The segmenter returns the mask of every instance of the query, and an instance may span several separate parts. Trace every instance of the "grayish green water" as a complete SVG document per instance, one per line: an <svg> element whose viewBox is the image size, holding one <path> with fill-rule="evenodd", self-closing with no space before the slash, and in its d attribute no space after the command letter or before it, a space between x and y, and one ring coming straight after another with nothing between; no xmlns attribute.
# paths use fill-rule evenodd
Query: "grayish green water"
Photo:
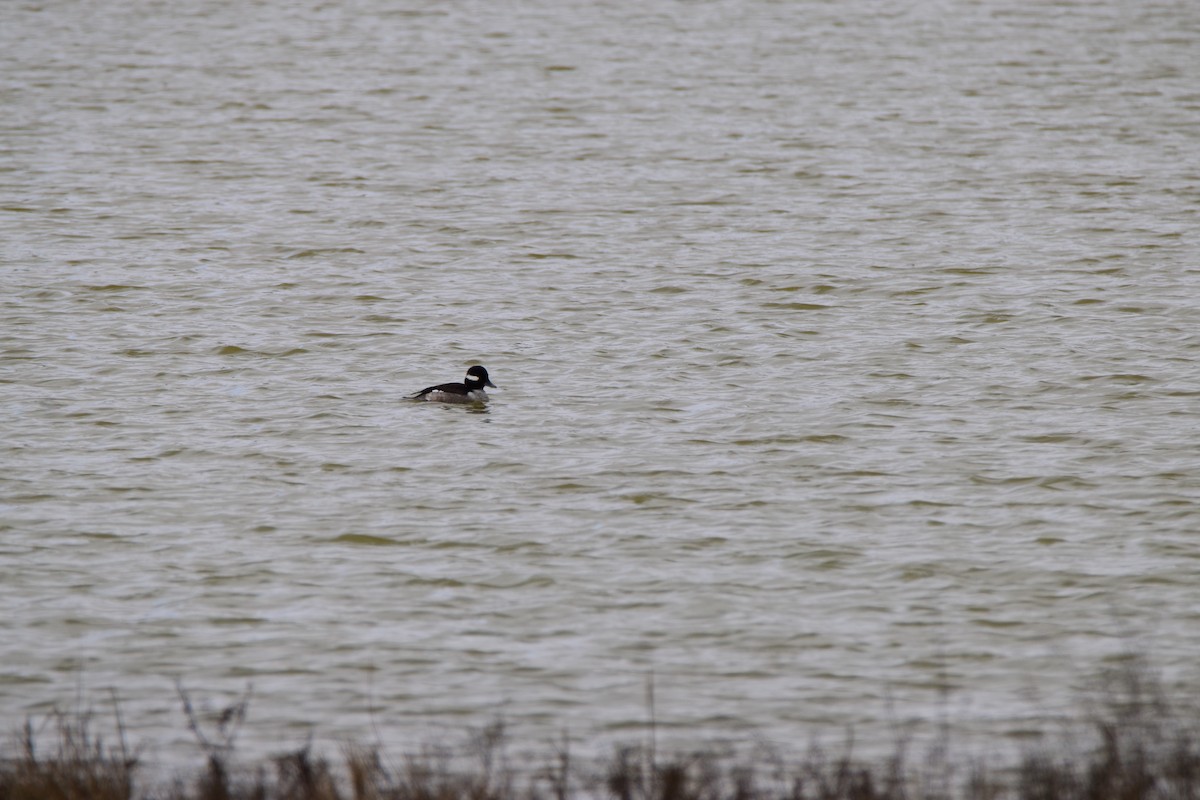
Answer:
<svg viewBox="0 0 1200 800"><path fill-rule="evenodd" d="M599 741L643 736L650 674L660 737L758 736L787 745L853 728L860 742L891 741L898 724L947 718L964 738L1016 740L1072 706L1080 682L1131 650L1148 652L1172 685L1200 687L1200 242L1200 6L1190 1L626 2L28 2L0 7L0 641L0 717L13 727L27 715L120 699L128 728L165 754L190 752L174 683L213 707L253 685L245 744L266 749L345 737L411 743L502 717L524 736ZM404 393L460 377L469 363L484 363L502 388L485 411L401 402Z"/></svg>

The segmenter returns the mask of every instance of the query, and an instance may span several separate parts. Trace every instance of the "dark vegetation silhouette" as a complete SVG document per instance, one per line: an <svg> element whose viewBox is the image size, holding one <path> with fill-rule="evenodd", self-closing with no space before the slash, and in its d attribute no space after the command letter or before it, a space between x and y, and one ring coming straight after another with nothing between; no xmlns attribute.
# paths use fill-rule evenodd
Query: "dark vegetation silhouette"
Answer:
<svg viewBox="0 0 1200 800"><path fill-rule="evenodd" d="M1102 692L1082 709L1077 720L1002 762L956 761L949 741L936 742L920 760L909 756L911 742L898 741L892 756L875 760L855 759L848 750L830 754L815 746L797 758L760 745L741 755L718 751L665 753L654 735L652 688L647 689L651 721L648 741L618 748L608 758L574 759L565 740L538 757L513 758L503 724L496 723L472 734L466 747L430 747L395 758L385 758L377 747L349 746L333 761L306 746L248 767L235 764L236 736L247 718L250 691L205 723L195 711L186 690L179 688L184 715L205 761L197 774L178 777L168 785L143 785L138 779L142 766L116 711L117 741L109 742L95 732L92 714L53 714L38 725L28 719L0 754L0 800L1161 800L1200 800L1200 717L1195 708L1166 697L1158 680L1134 660L1107 676Z"/></svg>

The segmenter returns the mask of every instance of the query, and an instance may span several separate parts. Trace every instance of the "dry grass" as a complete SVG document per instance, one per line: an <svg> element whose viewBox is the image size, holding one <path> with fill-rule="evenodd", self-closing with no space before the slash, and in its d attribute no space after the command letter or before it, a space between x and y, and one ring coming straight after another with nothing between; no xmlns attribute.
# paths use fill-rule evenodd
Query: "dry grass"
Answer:
<svg viewBox="0 0 1200 800"><path fill-rule="evenodd" d="M797 760L759 749L749 756L729 756L712 752L663 756L651 744L618 749L609 759L576 764L565 744L531 765L524 757L517 768L508 757L504 729L497 724L474 735L466 748L430 748L387 762L375 748L349 747L333 762L305 747L249 769L231 767L237 731L245 719L248 696L227 708L206 730L194 714L186 692L180 691L189 725L206 759L201 772L170 787L141 787L134 783L139 761L131 754L118 718L118 741L111 745L92 733L90 715L52 715L38 730L30 720L14 739L13 753L0 761L0 800L1200 800L1200 717L1167 701L1144 669L1124 668L1105 687L1100 701L1082 715L1083 734L1062 732L1001 767L959 763L941 746L919 763L909 763L903 743L890 758L870 762L814 750ZM52 739L45 753L38 742Z"/></svg>
<svg viewBox="0 0 1200 800"><path fill-rule="evenodd" d="M111 747L91 732L91 716L87 714L68 717L56 713L48 721L57 740L54 747L44 754L39 748L39 736L32 721L26 721L18 738L17 755L0 763L0 800L127 800L134 797L134 776L138 761L129 752L122 733L117 747Z"/></svg>

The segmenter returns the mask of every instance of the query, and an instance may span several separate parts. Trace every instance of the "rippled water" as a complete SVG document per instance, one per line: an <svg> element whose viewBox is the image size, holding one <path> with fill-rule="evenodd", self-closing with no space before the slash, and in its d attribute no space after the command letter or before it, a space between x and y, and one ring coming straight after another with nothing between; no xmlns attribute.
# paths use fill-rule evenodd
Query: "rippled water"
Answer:
<svg viewBox="0 0 1200 800"><path fill-rule="evenodd" d="M120 701L127 726L166 753L188 750L175 682L212 707L253 686L244 741L270 749L316 736L415 742L501 717L529 737L640 737L652 710L660 735L805 743L815 733L891 741L899 723L948 717L963 734L1019 738L1072 705L1079 682L1130 650L1146 651L1176 686L1200 686L1200 379L1200 6L1190 2L766 2L410 2L125 4L27 1L0 8L0 399L0 632L0 707L9 726L50 709ZM501 387L486 410L402 402L404 394L460 375L483 362Z"/></svg>

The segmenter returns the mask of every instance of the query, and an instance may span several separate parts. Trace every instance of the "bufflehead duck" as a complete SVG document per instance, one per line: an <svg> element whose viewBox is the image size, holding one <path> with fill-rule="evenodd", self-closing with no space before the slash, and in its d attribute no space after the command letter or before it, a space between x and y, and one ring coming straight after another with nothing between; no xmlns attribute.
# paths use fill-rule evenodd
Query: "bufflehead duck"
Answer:
<svg viewBox="0 0 1200 800"><path fill-rule="evenodd" d="M479 403L486 402L488 398L483 387L499 388L490 381L487 370L483 367L477 365L469 368L463 383L448 383L426 388L410 396L411 399L436 402L457 403Z"/></svg>

